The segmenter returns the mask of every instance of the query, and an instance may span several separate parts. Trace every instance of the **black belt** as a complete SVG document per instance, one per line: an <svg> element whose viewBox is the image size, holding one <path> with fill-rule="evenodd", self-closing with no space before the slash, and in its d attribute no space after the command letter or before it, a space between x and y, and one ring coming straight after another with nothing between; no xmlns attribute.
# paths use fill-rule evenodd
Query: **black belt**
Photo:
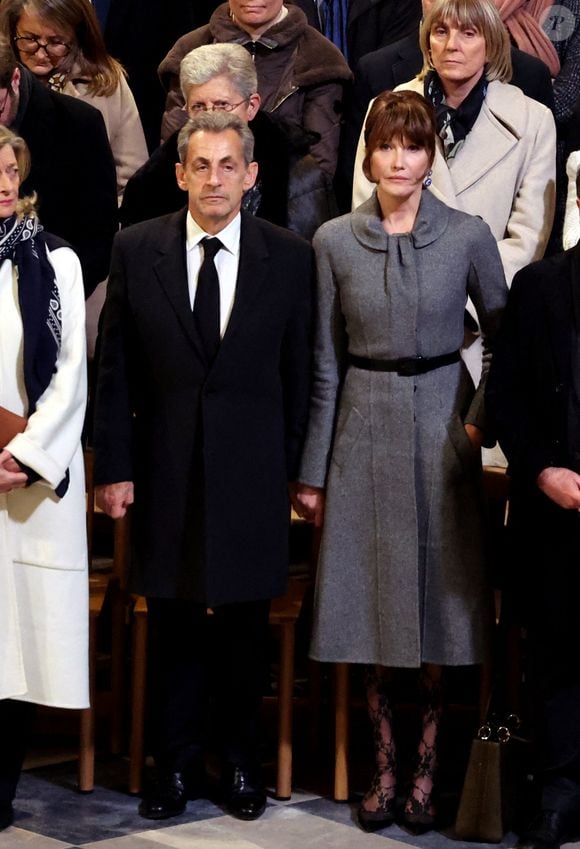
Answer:
<svg viewBox="0 0 580 849"><path fill-rule="evenodd" d="M459 349L453 352L433 357L424 357L420 356L383 360L361 357L352 354L348 354L349 364L360 369L379 372L395 372L401 376L413 376L426 373L435 369L457 362L461 359Z"/></svg>

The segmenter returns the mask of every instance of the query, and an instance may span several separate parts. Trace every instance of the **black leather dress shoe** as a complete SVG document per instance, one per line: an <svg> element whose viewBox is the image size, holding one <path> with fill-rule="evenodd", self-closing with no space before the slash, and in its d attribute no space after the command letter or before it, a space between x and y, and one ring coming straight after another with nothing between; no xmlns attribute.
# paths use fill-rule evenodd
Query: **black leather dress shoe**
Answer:
<svg viewBox="0 0 580 849"><path fill-rule="evenodd" d="M1 831L9 827L13 823L14 819L14 813L13 808L11 803L0 803L0 831Z"/></svg>
<svg viewBox="0 0 580 849"><path fill-rule="evenodd" d="M225 807L229 814L243 820L254 820L261 816L266 806L266 794L262 784L251 771L236 767L231 767L226 772L223 783L225 792Z"/></svg>
<svg viewBox="0 0 580 849"><path fill-rule="evenodd" d="M517 844L517 849L557 849L570 839L569 821L561 812L549 810L542 810L534 819Z"/></svg>
<svg viewBox="0 0 580 849"><path fill-rule="evenodd" d="M144 797L139 806L139 813L142 817L155 820L164 819L180 815L185 811L187 800L189 798L183 773L179 772L172 773L160 773L152 790Z"/></svg>

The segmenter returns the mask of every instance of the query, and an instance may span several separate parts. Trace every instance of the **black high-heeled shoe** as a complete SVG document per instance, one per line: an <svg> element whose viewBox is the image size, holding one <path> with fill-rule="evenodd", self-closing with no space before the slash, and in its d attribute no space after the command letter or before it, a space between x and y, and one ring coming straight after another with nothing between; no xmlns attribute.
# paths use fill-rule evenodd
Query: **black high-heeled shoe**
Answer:
<svg viewBox="0 0 580 849"><path fill-rule="evenodd" d="M390 764L384 768L376 771L369 789L357 810L357 819L362 829L367 832L376 832L388 827L394 823L396 816L396 784L387 789L383 787L382 780L385 774L392 772ZM375 795L379 806L375 810L370 810L364 807L364 800Z"/></svg>
<svg viewBox="0 0 580 849"><path fill-rule="evenodd" d="M385 829L394 823L396 818L396 800L393 798L390 805L385 808L381 808L374 811L368 811L360 804L357 810L357 815L358 823L365 832L373 833Z"/></svg>
<svg viewBox="0 0 580 849"><path fill-rule="evenodd" d="M413 784L406 804L402 812L401 821L402 825L414 835L421 835L433 829L436 823L436 813L433 809L432 796L432 792L427 793L415 784ZM421 794L422 798L420 801L415 794Z"/></svg>

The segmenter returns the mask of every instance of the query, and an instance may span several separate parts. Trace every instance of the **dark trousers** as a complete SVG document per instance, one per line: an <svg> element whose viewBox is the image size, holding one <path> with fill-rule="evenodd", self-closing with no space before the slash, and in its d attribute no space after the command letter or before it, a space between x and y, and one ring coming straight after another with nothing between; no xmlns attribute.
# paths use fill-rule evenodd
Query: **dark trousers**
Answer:
<svg viewBox="0 0 580 849"><path fill-rule="evenodd" d="M528 635L528 678L532 699L535 737L539 745L542 777L542 807L580 818L580 666L577 643L578 600L580 592L580 517L577 511L563 510L539 493L521 504L513 497L510 518L516 544L510 560L520 566L515 594L521 604Z"/></svg>
<svg viewBox="0 0 580 849"><path fill-rule="evenodd" d="M35 714L36 705L26 702L6 699L0 701L0 805L12 802L14 798Z"/></svg>
<svg viewBox="0 0 580 849"><path fill-rule="evenodd" d="M258 766L258 752L261 704L267 657L269 600L219 606L209 615L205 606L190 601L148 598L149 622L149 716L152 751L158 768L183 772L200 762L208 741L210 703L212 724L225 763L252 769Z"/></svg>

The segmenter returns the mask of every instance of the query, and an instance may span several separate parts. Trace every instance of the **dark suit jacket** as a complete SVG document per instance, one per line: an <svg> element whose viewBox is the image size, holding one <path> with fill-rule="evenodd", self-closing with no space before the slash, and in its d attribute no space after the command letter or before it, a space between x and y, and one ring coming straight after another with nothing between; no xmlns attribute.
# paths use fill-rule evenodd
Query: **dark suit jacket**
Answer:
<svg viewBox="0 0 580 849"><path fill-rule="evenodd" d="M117 199L115 167L102 116L97 109L75 98L53 92L42 85L25 69L20 70L30 78L30 94L24 113L17 115L18 125L12 128L26 140L31 156L31 172L21 186L21 195L37 192L39 217L45 229L68 241L78 254L82 267L86 296L90 294L100 281L107 277L113 237L117 229Z"/></svg>
<svg viewBox="0 0 580 849"><path fill-rule="evenodd" d="M521 270L514 278L501 331L497 338L487 383L486 408L508 460L511 474L508 567L505 584L507 607L513 606L530 629L528 642L535 673L532 680L543 701L544 757L548 769L568 764L580 769L580 673L577 644L578 596L580 592L580 518L577 510L562 509L541 492L536 483L539 472L550 466L570 468L580 472L580 402L575 384L580 384L580 246Z"/></svg>
<svg viewBox="0 0 580 849"><path fill-rule="evenodd" d="M308 243L276 226L242 213L240 261L233 313L215 361L208 374L188 298L185 250L185 210L122 230L116 238L103 320L95 418L95 479L99 484L128 480L135 481L133 589L150 596L191 598L212 605L269 598L285 592L288 555L288 508L287 481L295 478L307 416L310 367L310 315L313 273L312 251ZM206 521L200 522L198 485L201 480Z"/></svg>
<svg viewBox="0 0 580 849"><path fill-rule="evenodd" d="M413 79L421 70L423 61L419 45L418 32L414 32L401 40L373 52L363 57L356 68L353 88L346 104L338 167L341 207L349 206L352 189L353 171L358 141L370 100L383 91L390 90ZM518 87L528 96L544 104L554 111L553 91L549 70L542 61L513 47L511 51L513 71L512 84Z"/></svg>

